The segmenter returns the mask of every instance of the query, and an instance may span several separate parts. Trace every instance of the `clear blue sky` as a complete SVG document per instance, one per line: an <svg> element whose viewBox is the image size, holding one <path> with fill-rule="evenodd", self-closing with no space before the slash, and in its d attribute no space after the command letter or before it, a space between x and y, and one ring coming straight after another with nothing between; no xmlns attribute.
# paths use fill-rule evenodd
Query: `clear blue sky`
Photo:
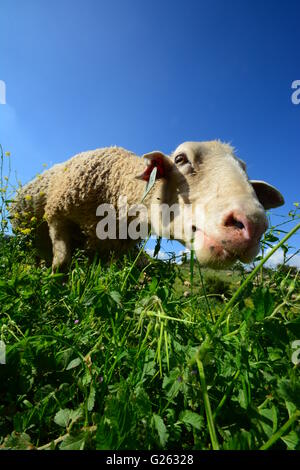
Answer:
<svg viewBox="0 0 300 470"><path fill-rule="evenodd" d="M13 165L23 183L42 169L43 162L49 165L62 161L83 150L110 145L119 145L141 154L156 149L170 153L181 141L219 139L231 142L236 148L239 156L247 162L250 178L266 180L277 186L285 196L286 206L277 210L281 214L287 213L293 202L300 200L299 187L300 107L291 103L291 83L300 77L300 1L242 0L27 0L2 0L0 7L1 22L0 35L0 79L5 81L7 89L7 105L0 105L0 140L5 150L11 150Z"/></svg>

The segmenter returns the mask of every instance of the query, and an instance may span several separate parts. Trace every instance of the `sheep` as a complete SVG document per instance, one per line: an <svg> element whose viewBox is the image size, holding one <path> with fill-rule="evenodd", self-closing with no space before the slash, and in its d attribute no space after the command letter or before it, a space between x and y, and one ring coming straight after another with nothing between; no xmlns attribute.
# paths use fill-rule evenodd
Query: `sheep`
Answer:
<svg viewBox="0 0 300 470"><path fill-rule="evenodd" d="M217 141L202 142L183 142L169 157L158 150L145 154L143 159L132 152L119 147L107 147L81 153L62 163L57 164L25 185L19 192L11 209L13 231L26 231L26 224L32 220L36 221L35 238L41 257L52 261L52 271L65 268L70 262L73 249L80 245L89 253L99 253L101 257L111 251L118 253L125 252L138 242L132 236L101 239L97 230L99 219L98 206L109 203L116 211L118 228L121 223L119 196L126 196L128 207L137 206L143 199L144 217L157 235L178 239L188 247L193 248L201 264L215 268L229 266L237 260L249 263L258 252L260 239L268 226L265 210L282 205L285 199L277 189L262 181L249 181L245 163L234 155L234 150L230 145ZM167 223L154 216L162 205L168 208L177 207ZM145 188L155 167L156 171L156 182L145 197ZM176 235L179 222L185 224L185 234ZM201 206L201 217L196 218L194 208ZM183 215L186 208L190 209L188 220Z"/></svg>

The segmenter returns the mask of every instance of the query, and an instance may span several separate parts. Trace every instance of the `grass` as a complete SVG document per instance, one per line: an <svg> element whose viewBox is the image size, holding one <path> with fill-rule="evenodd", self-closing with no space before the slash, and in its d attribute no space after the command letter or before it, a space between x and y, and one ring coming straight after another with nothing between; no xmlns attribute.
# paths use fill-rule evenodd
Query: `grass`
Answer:
<svg viewBox="0 0 300 470"><path fill-rule="evenodd" d="M292 362L293 342L300 339L300 283L297 271L283 264L275 270L264 269L263 262L248 274L240 265L235 270L217 273L200 269L195 260L178 265L149 258L143 267L129 256L106 264L96 261L89 263L82 251L77 253L66 276L51 273L45 266L36 264L33 250L30 246L30 235L7 237L3 229L0 239L0 338L6 345L6 364L0 364L0 448L13 449L174 449L300 449L300 392L299 367ZM265 248L279 241L276 229L272 228L264 239ZM297 229L298 207L288 215ZM287 243L292 231L282 240L287 260L290 252Z"/></svg>

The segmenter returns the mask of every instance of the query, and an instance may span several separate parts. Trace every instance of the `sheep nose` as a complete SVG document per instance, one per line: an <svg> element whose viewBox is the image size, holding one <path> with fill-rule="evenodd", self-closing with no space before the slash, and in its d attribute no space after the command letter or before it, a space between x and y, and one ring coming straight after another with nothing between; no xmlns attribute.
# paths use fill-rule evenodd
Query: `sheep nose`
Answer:
<svg viewBox="0 0 300 470"><path fill-rule="evenodd" d="M234 212L230 212L225 216L223 224L226 228L228 237L232 237L232 239L238 239L242 241L259 240L262 235L267 229L267 222L265 216L257 216L249 218L246 214Z"/></svg>

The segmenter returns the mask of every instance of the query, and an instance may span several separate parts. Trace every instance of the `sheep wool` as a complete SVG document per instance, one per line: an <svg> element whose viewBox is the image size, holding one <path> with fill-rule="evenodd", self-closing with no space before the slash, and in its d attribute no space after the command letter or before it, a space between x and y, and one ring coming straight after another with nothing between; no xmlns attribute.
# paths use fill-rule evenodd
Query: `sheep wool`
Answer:
<svg viewBox="0 0 300 470"><path fill-rule="evenodd" d="M53 268L60 267L70 261L72 247L79 245L92 253L96 251L102 253L112 251L125 251L137 242L132 240L98 240L96 233L96 226L100 219L96 215L97 207L103 203L109 203L117 207L119 195L125 194L130 205L140 202L145 188L145 182L135 179L135 175L142 172L145 166L144 161L135 154L120 147L107 147L81 153L63 163L57 164L50 168L21 188L11 209L13 230L25 233L32 219L36 220L35 237L41 256L50 261L54 251Z"/></svg>

